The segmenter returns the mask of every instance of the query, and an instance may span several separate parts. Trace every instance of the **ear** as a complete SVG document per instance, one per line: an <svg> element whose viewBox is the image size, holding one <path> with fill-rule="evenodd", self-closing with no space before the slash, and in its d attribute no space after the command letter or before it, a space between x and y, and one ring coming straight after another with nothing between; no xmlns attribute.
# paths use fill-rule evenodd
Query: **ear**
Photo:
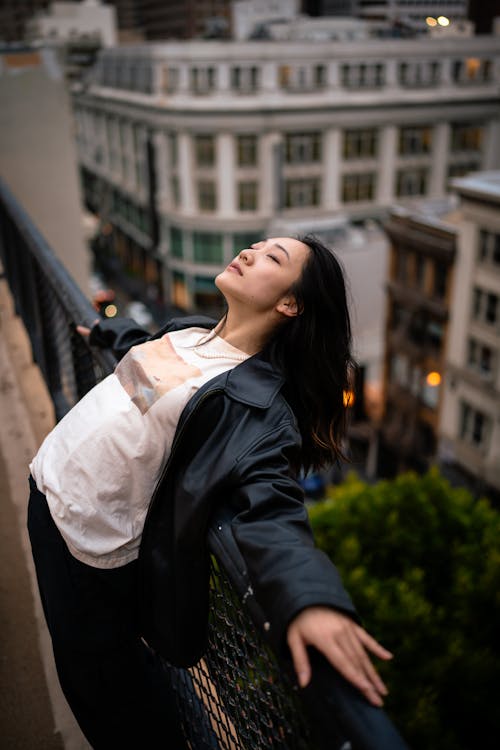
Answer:
<svg viewBox="0 0 500 750"><path fill-rule="evenodd" d="M286 317L295 317L300 313L295 297L292 295L282 298L276 306L275 310Z"/></svg>

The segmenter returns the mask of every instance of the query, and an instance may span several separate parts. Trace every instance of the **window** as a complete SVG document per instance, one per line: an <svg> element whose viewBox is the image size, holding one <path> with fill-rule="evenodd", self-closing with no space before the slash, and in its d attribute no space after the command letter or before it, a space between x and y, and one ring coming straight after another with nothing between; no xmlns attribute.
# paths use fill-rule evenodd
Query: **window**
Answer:
<svg viewBox="0 0 500 750"><path fill-rule="evenodd" d="M312 206L318 206L320 202L320 186L319 179L315 178L309 179L291 179L285 181L285 207L288 208Z"/></svg>
<svg viewBox="0 0 500 750"><path fill-rule="evenodd" d="M427 378L424 377L421 390L420 395L421 400L425 406L434 409L438 406L439 401L440 387L440 383L433 383L429 382Z"/></svg>
<svg viewBox="0 0 500 750"><path fill-rule="evenodd" d="M179 72L178 68L167 66L162 67L162 89L163 93L171 93L178 89L179 82Z"/></svg>
<svg viewBox="0 0 500 750"><path fill-rule="evenodd" d="M430 153L432 145L432 126L406 126L399 129L399 155L405 156L425 154Z"/></svg>
<svg viewBox="0 0 500 750"><path fill-rule="evenodd" d="M243 250L251 247L251 245L261 241L263 237L263 233L259 234L253 233L235 233L233 236L233 254L236 255Z"/></svg>
<svg viewBox="0 0 500 750"><path fill-rule="evenodd" d="M409 374L409 363L407 357L401 354L394 354L390 361L390 380L404 387L408 386L410 381Z"/></svg>
<svg viewBox="0 0 500 750"><path fill-rule="evenodd" d="M400 63L398 67L398 79L401 86L412 87L430 87L438 84L440 77L440 65L438 61L415 61Z"/></svg>
<svg viewBox="0 0 500 750"><path fill-rule="evenodd" d="M231 88L236 91L243 92L253 92L257 90L259 86L259 76L260 72L257 66L237 66L231 68Z"/></svg>
<svg viewBox="0 0 500 750"><path fill-rule="evenodd" d="M215 184L213 181L205 180L200 180L198 183L198 205L200 210L212 212L216 210L216 193Z"/></svg>
<svg viewBox="0 0 500 750"><path fill-rule="evenodd" d="M176 258L183 258L183 235L182 230L175 227L170 227L170 251L172 256Z"/></svg>
<svg viewBox="0 0 500 750"><path fill-rule="evenodd" d="M409 275L408 271L409 269L409 260L410 254L406 250L400 249L399 251L395 251L395 276L396 280L404 284L408 283Z"/></svg>
<svg viewBox="0 0 500 750"><path fill-rule="evenodd" d="M472 318L478 322L488 325L495 325L499 319L499 297L495 294L476 287L473 293L473 301Z"/></svg>
<svg viewBox="0 0 500 750"><path fill-rule="evenodd" d="M425 257L419 253L416 253L414 257L414 282L416 287L423 291L425 287L425 279L426 265L427 265Z"/></svg>
<svg viewBox="0 0 500 750"><path fill-rule="evenodd" d="M326 67L323 65L307 66L301 65L280 65L278 72L278 81L281 88L292 91L299 91L312 90L324 87L326 83Z"/></svg>
<svg viewBox="0 0 500 750"><path fill-rule="evenodd" d="M117 169L119 162L119 156L117 148L117 140L115 136L116 120L109 116L106 120L106 137L110 159L110 166L112 171Z"/></svg>
<svg viewBox="0 0 500 750"><path fill-rule="evenodd" d="M385 85L385 67L382 63L372 64L360 63L362 64L345 64L341 66L341 83L344 88L376 88Z"/></svg>
<svg viewBox="0 0 500 750"><path fill-rule="evenodd" d="M452 153L466 151L480 151L482 146L483 132L483 127L477 124L463 123L452 123L451 128L451 149Z"/></svg>
<svg viewBox="0 0 500 750"><path fill-rule="evenodd" d="M143 155L144 149L142 137L142 132L140 126L136 125L133 125L133 146L135 162L135 173L136 181L139 186L145 184L145 178L143 166Z"/></svg>
<svg viewBox="0 0 500 750"><path fill-rule="evenodd" d="M240 211L255 211L257 208L257 182L255 181L238 182L238 206Z"/></svg>
<svg viewBox="0 0 500 750"><path fill-rule="evenodd" d="M285 159L286 163L291 164L317 162L321 160L321 133L317 132L311 132L307 133L289 133L285 135Z"/></svg>
<svg viewBox="0 0 500 750"><path fill-rule="evenodd" d="M280 88L288 88L290 84L291 78L291 67L287 65L280 65L278 71L278 80Z"/></svg>
<svg viewBox="0 0 500 750"><path fill-rule="evenodd" d="M488 346L471 337L468 342L467 363L469 368L477 372L486 378L490 378L493 374L494 359L493 350Z"/></svg>
<svg viewBox="0 0 500 750"><path fill-rule="evenodd" d="M454 82L461 84L471 84L488 82L492 80L493 67L491 60L472 57L461 60L456 60L453 64L452 75Z"/></svg>
<svg viewBox="0 0 500 750"><path fill-rule="evenodd" d="M215 286L213 278L201 276L195 276L193 281L194 283L194 303L196 308L209 311L218 311L222 310L224 303L223 298Z"/></svg>
<svg viewBox="0 0 500 750"><path fill-rule="evenodd" d="M479 245L479 258L481 263L493 264L500 267L500 233L496 233L485 230L480 230Z"/></svg>
<svg viewBox="0 0 500 750"><path fill-rule="evenodd" d="M119 124L119 146L121 154L122 173L126 180L128 178L130 165L129 159L128 140L128 125L126 121L120 119Z"/></svg>
<svg viewBox="0 0 500 750"><path fill-rule="evenodd" d="M491 420L482 412L474 408L469 404L465 402L461 402L460 407L460 438L466 442L478 448L486 448L487 441L491 425Z"/></svg>
<svg viewBox="0 0 500 750"><path fill-rule="evenodd" d="M343 136L343 157L347 160L363 158L376 158L378 149L378 130L374 128L363 128L365 129L345 130Z"/></svg>
<svg viewBox="0 0 500 750"><path fill-rule="evenodd" d="M374 199L375 195L375 191L376 177L375 173L363 173L359 174L352 174L344 175L342 179L342 200L346 202L369 201Z"/></svg>
<svg viewBox="0 0 500 750"><path fill-rule="evenodd" d="M419 195L424 195L426 191L428 178L428 168L414 168L412 169L399 170L397 173L396 193L398 197L409 197Z"/></svg>
<svg viewBox="0 0 500 750"><path fill-rule="evenodd" d="M257 165L258 153L258 145L257 136L253 135L245 135L237 135L237 162L238 166L253 166Z"/></svg>
<svg viewBox="0 0 500 750"><path fill-rule="evenodd" d="M216 69L212 67L203 68L199 67L194 67L190 69L191 83L191 90L197 94L209 94L216 88Z"/></svg>
<svg viewBox="0 0 500 750"><path fill-rule="evenodd" d="M195 138L195 157L197 166L213 166L215 163L215 140L213 135L197 135Z"/></svg>
<svg viewBox="0 0 500 750"><path fill-rule="evenodd" d="M326 86L327 80L327 70L325 65L319 64L321 65L315 65L313 71L313 80L315 88L322 88Z"/></svg>
<svg viewBox="0 0 500 750"><path fill-rule="evenodd" d="M433 295L438 298L444 299L446 295L448 279L448 267L442 263L435 262L433 265Z"/></svg>
<svg viewBox="0 0 500 750"><path fill-rule="evenodd" d="M223 238L221 233L193 232L193 254L195 262L202 263L221 264L223 261Z"/></svg>
<svg viewBox="0 0 500 750"><path fill-rule="evenodd" d="M427 336L427 341L431 347L437 350L441 349L443 338L444 333L443 329L443 325L439 322L432 320L428 322L426 334Z"/></svg>

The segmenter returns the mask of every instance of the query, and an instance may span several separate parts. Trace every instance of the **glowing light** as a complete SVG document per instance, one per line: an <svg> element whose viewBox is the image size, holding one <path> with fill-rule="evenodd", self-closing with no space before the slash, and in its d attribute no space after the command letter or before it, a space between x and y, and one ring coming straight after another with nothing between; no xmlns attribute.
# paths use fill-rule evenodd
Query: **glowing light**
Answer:
<svg viewBox="0 0 500 750"><path fill-rule="evenodd" d="M113 304L109 304L104 308L104 312L105 316L111 318L116 316L118 311L116 306Z"/></svg>
<svg viewBox="0 0 500 750"><path fill-rule="evenodd" d="M438 22L436 19L436 18L428 16L426 19L426 24L430 27L434 27L436 26Z"/></svg>
<svg viewBox="0 0 500 750"><path fill-rule="evenodd" d="M450 25L450 21L447 17L443 16L439 16L437 19L437 22L440 26L445 27L449 26Z"/></svg>
<svg viewBox="0 0 500 750"><path fill-rule="evenodd" d="M343 394L343 406L349 408L353 406L355 401L355 396L353 391L344 391Z"/></svg>
<svg viewBox="0 0 500 750"><path fill-rule="evenodd" d="M435 387L441 384L441 376L439 372L435 371L432 371L427 374L426 379L427 384L432 387Z"/></svg>

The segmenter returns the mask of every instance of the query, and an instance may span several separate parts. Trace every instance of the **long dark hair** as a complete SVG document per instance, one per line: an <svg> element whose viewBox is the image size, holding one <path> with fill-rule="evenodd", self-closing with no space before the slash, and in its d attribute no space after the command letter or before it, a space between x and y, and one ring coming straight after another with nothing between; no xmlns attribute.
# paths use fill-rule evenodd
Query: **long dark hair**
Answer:
<svg viewBox="0 0 500 750"><path fill-rule="evenodd" d="M344 458L342 444L346 429L347 411L347 395L350 391L354 365L351 350L352 336L344 273L338 260L330 248L313 235L295 237L310 248L309 256L305 262L301 275L290 291L294 294L300 311L296 317L288 318L275 332L265 347L265 352L274 365L280 368L286 379L285 395L289 400L297 418L302 437L302 468L306 471L312 468L316 469Z"/></svg>

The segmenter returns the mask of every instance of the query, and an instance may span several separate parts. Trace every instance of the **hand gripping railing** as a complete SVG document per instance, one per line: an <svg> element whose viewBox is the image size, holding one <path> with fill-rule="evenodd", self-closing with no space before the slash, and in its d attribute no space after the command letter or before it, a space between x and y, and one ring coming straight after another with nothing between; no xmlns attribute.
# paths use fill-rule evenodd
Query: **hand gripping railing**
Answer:
<svg viewBox="0 0 500 750"><path fill-rule="evenodd" d="M209 530L207 541L211 559L209 633L207 652L196 667L186 670L164 664L174 690L185 735L192 750L305 750L314 748L321 750L404 750L405 744L383 711L372 706L316 652L310 654L313 665L313 677L307 689L299 691L294 682L290 663L276 656L266 641L263 615L249 588L242 559L231 533L231 519L222 515L214 519ZM37 230L24 210L0 180L0 257L15 303L16 312L23 320L31 341L33 356L44 376L59 420L93 385L113 370L114 358L108 353L90 348L74 328L78 324L91 324L96 315L93 308Z"/></svg>

